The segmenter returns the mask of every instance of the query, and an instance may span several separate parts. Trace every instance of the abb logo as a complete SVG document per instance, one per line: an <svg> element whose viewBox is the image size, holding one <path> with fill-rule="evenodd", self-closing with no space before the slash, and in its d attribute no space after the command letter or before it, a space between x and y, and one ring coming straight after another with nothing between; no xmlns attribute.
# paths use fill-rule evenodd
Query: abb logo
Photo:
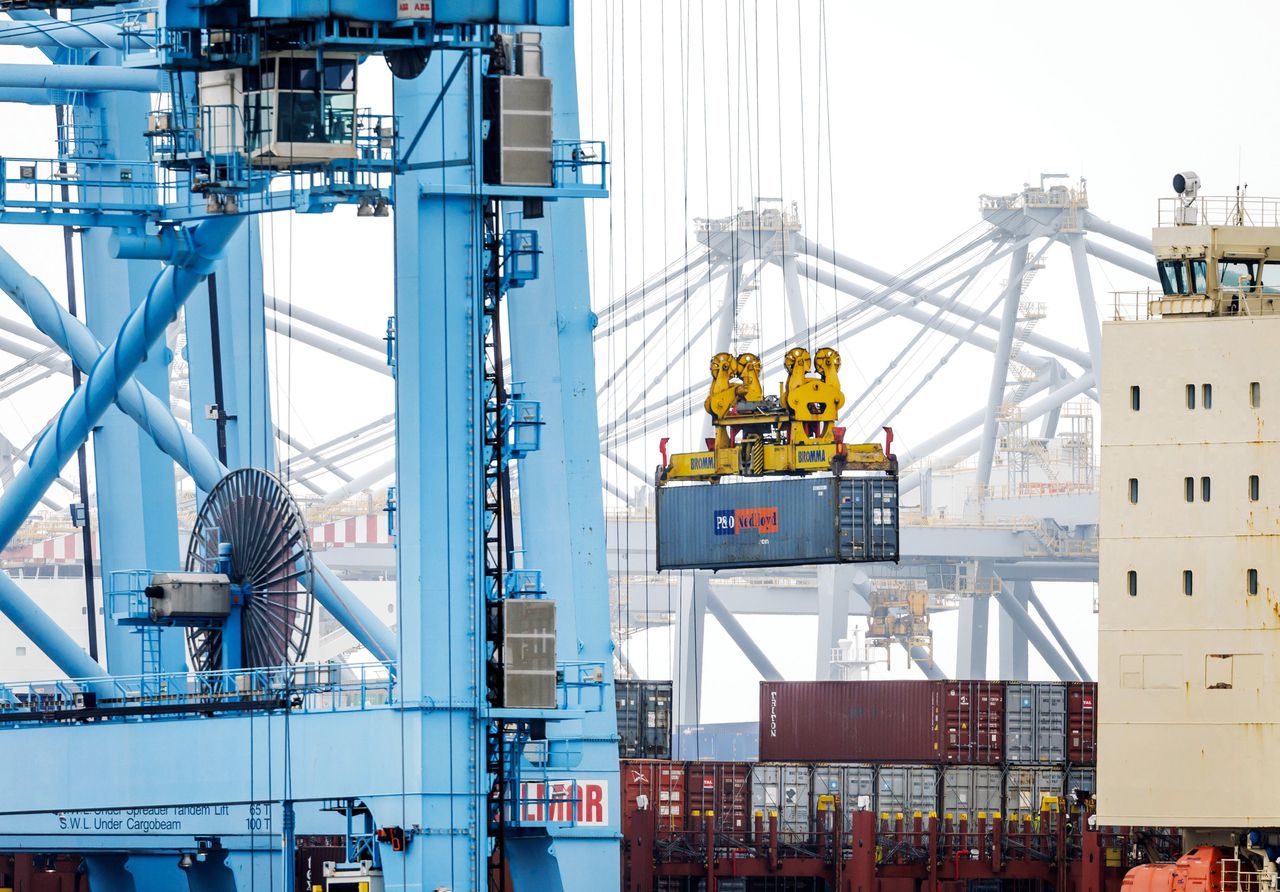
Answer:
<svg viewBox="0 0 1280 892"><path fill-rule="evenodd" d="M432 0L399 0L398 5L398 18L431 18L433 15L433 4Z"/></svg>
<svg viewBox="0 0 1280 892"><path fill-rule="evenodd" d="M604 826L608 819L607 783L599 780L582 780L567 779L555 781L522 783L520 791L520 821L532 823L570 823L582 826Z"/></svg>

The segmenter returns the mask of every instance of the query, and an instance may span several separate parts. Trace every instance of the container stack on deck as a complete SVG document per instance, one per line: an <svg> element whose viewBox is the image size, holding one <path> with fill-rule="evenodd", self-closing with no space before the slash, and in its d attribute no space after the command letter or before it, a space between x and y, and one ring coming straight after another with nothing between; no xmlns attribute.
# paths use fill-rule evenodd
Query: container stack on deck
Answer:
<svg viewBox="0 0 1280 892"><path fill-rule="evenodd" d="M865 682L762 682L759 762L627 760L623 765L623 889L628 892L859 890L863 892L916 892L919 882L950 892L975 892L981 883L1024 889L1118 889L1126 870L1153 849L1172 856L1180 842L1174 830L1086 827L1092 807L1096 753L1096 685L1085 683L871 681Z"/></svg>

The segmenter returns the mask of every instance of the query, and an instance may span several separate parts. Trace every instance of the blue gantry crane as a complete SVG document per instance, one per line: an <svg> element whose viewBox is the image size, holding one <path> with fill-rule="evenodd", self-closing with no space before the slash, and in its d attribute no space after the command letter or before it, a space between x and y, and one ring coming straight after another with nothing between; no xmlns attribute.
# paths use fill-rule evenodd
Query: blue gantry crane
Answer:
<svg viewBox="0 0 1280 892"><path fill-rule="evenodd" d="M0 100L59 105L58 154L48 158L0 157L0 224L44 224L79 234L85 324L0 246L0 288L85 376L0 497L0 548L9 541L66 462L93 436L106 623L106 660L95 661L12 580L0 573L0 610L68 676L46 684L0 685L0 764L6 767L0 850L82 854L93 890L294 889L298 837L343 836L346 850L306 882L330 890L601 890L617 886L618 772L589 299L582 199L605 195L605 147L579 136L570 0L186 0L98 4L1 2L0 43L40 48L54 65L0 65ZM306 546L306 529L275 467L257 221L275 212L326 213L347 204L360 216L395 216L395 314L386 334L395 379L398 624L393 633ZM351 632L370 655L367 664L304 662L313 599ZM184 307L193 415L188 428L170 412L164 329ZM359 106L359 62L380 54L394 73L394 109L375 114ZM188 551L180 555L173 462L194 479L202 506Z"/></svg>

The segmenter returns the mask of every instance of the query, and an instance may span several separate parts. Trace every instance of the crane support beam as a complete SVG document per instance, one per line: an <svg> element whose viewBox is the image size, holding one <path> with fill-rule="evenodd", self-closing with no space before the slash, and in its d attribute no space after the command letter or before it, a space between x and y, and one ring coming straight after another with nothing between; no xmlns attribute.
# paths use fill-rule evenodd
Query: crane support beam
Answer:
<svg viewBox="0 0 1280 892"><path fill-rule="evenodd" d="M709 585L706 596L706 609L717 621L750 662L763 679L769 681L782 681L783 677L760 647Z"/></svg>
<svg viewBox="0 0 1280 892"><path fill-rule="evenodd" d="M141 30L129 34L128 38L119 26L104 22L80 22L60 20L36 10L13 10L9 14L15 21L0 21L0 45L12 45L43 49L98 50L108 49L122 52L128 50L142 50L150 45Z"/></svg>
<svg viewBox="0 0 1280 892"><path fill-rule="evenodd" d="M1022 606L1007 585L1002 585L996 592L995 596L1006 616L1012 620L1041 655L1054 673L1063 681L1080 681L1081 679L1072 667Z"/></svg>
<svg viewBox="0 0 1280 892"><path fill-rule="evenodd" d="M300 327L294 326L289 317L274 310L266 315L267 326L276 333L320 350L347 361L388 377L392 376L391 368L383 357L368 354L363 350L347 346Z"/></svg>
<svg viewBox="0 0 1280 892"><path fill-rule="evenodd" d="M1083 214L1083 223L1086 230L1094 232L1120 242L1148 254L1153 254L1153 247L1151 239L1131 232L1098 217L1091 212L1086 210Z"/></svg>
<svg viewBox="0 0 1280 892"><path fill-rule="evenodd" d="M1027 250L1025 246L1015 249L1011 259L1010 273L1004 294L999 339L991 374L982 438L980 444L976 481L981 492L989 485L1000 413L1008 383L1009 366L1020 303L1022 283L1027 270Z"/></svg>
<svg viewBox="0 0 1280 892"><path fill-rule="evenodd" d="M1142 276L1154 282L1158 282L1154 262L1137 259L1085 238L1085 247L1088 253L1102 260Z"/></svg>
<svg viewBox="0 0 1280 892"><path fill-rule="evenodd" d="M0 65L0 88L104 92L160 92L165 82L158 71L146 69L133 69L83 65L53 65L8 63Z"/></svg>
<svg viewBox="0 0 1280 892"><path fill-rule="evenodd" d="M946 307L948 311L993 330L1000 330L1002 320L967 305L949 307L950 299L945 295L864 263L801 237L796 240L801 250L832 265L896 291L916 298L936 307ZM1089 356L1082 351L1031 331L1024 337L1027 343L1086 368L1089 366ZM1031 238L1025 237L1013 243L1007 251L1000 251L982 260L983 264L991 262L1008 253L1025 250Z"/></svg>

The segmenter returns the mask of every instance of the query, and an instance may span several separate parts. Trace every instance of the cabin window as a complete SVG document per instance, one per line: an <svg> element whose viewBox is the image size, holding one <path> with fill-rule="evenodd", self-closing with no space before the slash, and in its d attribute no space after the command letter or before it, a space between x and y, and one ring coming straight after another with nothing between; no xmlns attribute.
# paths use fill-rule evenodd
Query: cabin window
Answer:
<svg viewBox="0 0 1280 892"><path fill-rule="evenodd" d="M1247 591L1249 595L1257 595L1258 591L1258 570L1254 568L1247 569Z"/></svg>
<svg viewBox="0 0 1280 892"><path fill-rule="evenodd" d="M1260 392L1260 382L1250 382L1250 401L1252 408L1260 408L1261 397Z"/></svg>
<svg viewBox="0 0 1280 892"><path fill-rule="evenodd" d="M1183 571L1183 591L1184 595L1189 597L1193 595L1193 574L1191 570L1188 569Z"/></svg>
<svg viewBox="0 0 1280 892"><path fill-rule="evenodd" d="M1211 384L1206 383L1202 385L1201 392L1201 404L1203 409L1210 409L1212 406L1212 395L1213 393Z"/></svg>
<svg viewBox="0 0 1280 892"><path fill-rule="evenodd" d="M1137 505L1139 492L1138 478L1129 478L1128 485L1129 502Z"/></svg>
<svg viewBox="0 0 1280 892"><path fill-rule="evenodd" d="M1219 281L1224 289L1233 290L1251 290L1257 282L1258 261L1250 259L1234 259L1224 258L1218 261Z"/></svg>
<svg viewBox="0 0 1280 892"><path fill-rule="evenodd" d="M1201 497L1203 502L1210 502L1211 486L1210 478L1206 476L1201 478Z"/></svg>
<svg viewBox="0 0 1280 892"><path fill-rule="evenodd" d="M1129 596L1133 597L1137 597L1137 572L1134 570L1129 570L1127 574L1127 588Z"/></svg>
<svg viewBox="0 0 1280 892"><path fill-rule="evenodd" d="M1187 263L1183 260L1164 260L1157 265L1163 291L1166 295L1190 293L1187 272Z"/></svg>
<svg viewBox="0 0 1280 892"><path fill-rule="evenodd" d="M1263 264L1262 275L1262 285L1261 292L1268 294L1280 294L1280 262L1275 262L1269 261Z"/></svg>
<svg viewBox="0 0 1280 892"><path fill-rule="evenodd" d="M1140 388L1137 384L1130 387L1130 403L1132 411L1140 411Z"/></svg>
<svg viewBox="0 0 1280 892"><path fill-rule="evenodd" d="M1208 289L1207 284L1208 279L1207 274L1207 267L1205 259L1201 258L1191 260L1192 278L1192 292L1196 294L1206 294Z"/></svg>
<svg viewBox="0 0 1280 892"><path fill-rule="evenodd" d="M1196 388L1194 384L1187 384L1185 388L1185 399L1187 409L1192 410L1196 408Z"/></svg>
<svg viewBox="0 0 1280 892"><path fill-rule="evenodd" d="M1249 500L1255 502L1259 500L1260 484L1259 475L1250 475L1248 486Z"/></svg>
<svg viewBox="0 0 1280 892"><path fill-rule="evenodd" d="M1194 477L1186 477L1184 480L1184 485L1185 501L1189 503L1194 502L1195 494L1195 481Z"/></svg>

